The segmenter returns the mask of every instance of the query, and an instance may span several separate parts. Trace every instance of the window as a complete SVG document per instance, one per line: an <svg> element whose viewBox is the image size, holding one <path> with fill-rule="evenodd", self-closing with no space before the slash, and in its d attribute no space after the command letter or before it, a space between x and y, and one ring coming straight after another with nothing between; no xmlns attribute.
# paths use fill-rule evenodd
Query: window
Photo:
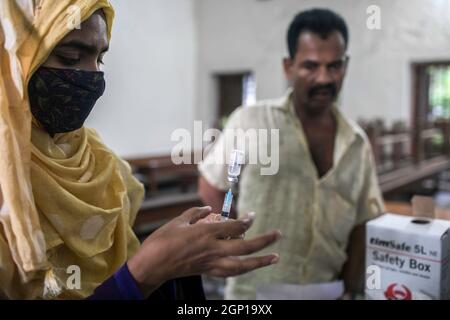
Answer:
<svg viewBox="0 0 450 320"><path fill-rule="evenodd" d="M449 138L450 122L450 61L438 62L413 63L413 74L414 78L413 85L414 100L413 109L413 153L416 162L443 155L448 156L450 144Z"/></svg>
<svg viewBox="0 0 450 320"><path fill-rule="evenodd" d="M242 105L248 105L256 103L256 83L253 74L250 72L241 72L239 73L231 73L217 74L216 77L218 88L217 117L217 127L221 129L223 128L228 117L236 108Z"/></svg>
<svg viewBox="0 0 450 320"><path fill-rule="evenodd" d="M429 89L429 106L430 104L429 120L434 121L442 119L450 119L450 65L430 65L426 71L430 80Z"/></svg>

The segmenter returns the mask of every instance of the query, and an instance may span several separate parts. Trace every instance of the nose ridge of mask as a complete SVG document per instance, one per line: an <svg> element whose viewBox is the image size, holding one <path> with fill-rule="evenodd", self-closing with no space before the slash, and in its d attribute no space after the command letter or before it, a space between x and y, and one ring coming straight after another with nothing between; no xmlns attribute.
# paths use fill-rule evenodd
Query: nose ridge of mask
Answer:
<svg viewBox="0 0 450 320"><path fill-rule="evenodd" d="M46 67L43 67L37 70L41 75L51 73L57 78L61 79L61 81L69 83L72 85L88 91L97 92L101 90L97 87L102 85L105 86L104 76L104 72L100 71L92 71L69 69L62 69Z"/></svg>

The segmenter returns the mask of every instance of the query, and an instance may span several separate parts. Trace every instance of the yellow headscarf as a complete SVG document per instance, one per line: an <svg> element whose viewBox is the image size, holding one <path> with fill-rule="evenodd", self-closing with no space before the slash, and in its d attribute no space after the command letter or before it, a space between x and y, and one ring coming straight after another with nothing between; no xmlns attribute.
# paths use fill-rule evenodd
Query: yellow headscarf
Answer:
<svg viewBox="0 0 450 320"><path fill-rule="evenodd" d="M0 296L11 298L82 298L91 294L95 288L120 267L137 248L139 244L131 229L132 224L143 197L143 188L132 176L129 166L103 145L94 131L85 128L65 134L58 134L53 138L37 126L32 125L27 86L31 76L47 58L59 41L70 32L76 21L84 21L99 9L104 9L110 37L114 12L108 0L0 0L0 184L4 200L0 213Z"/></svg>

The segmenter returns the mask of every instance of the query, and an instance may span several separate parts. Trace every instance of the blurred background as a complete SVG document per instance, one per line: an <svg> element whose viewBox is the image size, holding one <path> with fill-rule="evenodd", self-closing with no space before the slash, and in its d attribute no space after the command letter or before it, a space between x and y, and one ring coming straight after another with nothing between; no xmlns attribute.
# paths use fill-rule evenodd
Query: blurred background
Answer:
<svg viewBox="0 0 450 320"><path fill-rule="evenodd" d="M169 157L175 143L170 137L175 129L184 128L193 133L194 121L202 121L203 130L222 127L230 113L237 107L257 100L282 96L287 87L282 68L282 58L287 56L286 33L290 21L300 11L314 7L330 8L345 17L350 30L349 51L350 63L339 105L347 116L360 123L370 137L377 165L380 183L389 212L411 214L410 200L413 194L431 195L436 199L440 217L450 218L450 44L450 0L303 0L111 0L117 11L110 52L105 57L107 90L89 118L88 125L95 128L110 147L130 162L136 175L146 185L147 195L134 227L139 236L144 238L155 229L187 208L201 204L197 195L197 170L195 164L174 165ZM221 298L221 281L207 278L205 284L209 298ZM380 28L370 28L367 23L372 14L367 9L374 4L379 9ZM201 146L191 152L201 152Z"/></svg>

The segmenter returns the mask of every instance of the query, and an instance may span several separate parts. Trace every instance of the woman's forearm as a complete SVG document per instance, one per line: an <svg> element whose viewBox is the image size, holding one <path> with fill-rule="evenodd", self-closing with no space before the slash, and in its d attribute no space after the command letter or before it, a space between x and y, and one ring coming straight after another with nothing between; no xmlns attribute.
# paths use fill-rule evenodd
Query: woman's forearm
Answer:
<svg viewBox="0 0 450 320"><path fill-rule="evenodd" d="M142 300L147 297L141 291L136 282L132 276L128 268L127 264L124 264L114 275L109 278L98 287L97 287L92 295L87 298L87 300Z"/></svg>

